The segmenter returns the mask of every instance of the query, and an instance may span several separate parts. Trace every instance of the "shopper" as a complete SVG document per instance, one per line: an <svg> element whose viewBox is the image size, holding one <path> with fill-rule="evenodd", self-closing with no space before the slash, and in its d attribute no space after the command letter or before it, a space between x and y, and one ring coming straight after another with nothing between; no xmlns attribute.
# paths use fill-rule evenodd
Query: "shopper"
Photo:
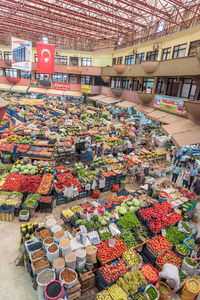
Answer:
<svg viewBox="0 0 200 300"><path fill-rule="evenodd" d="M102 142L97 148L97 157L101 157L103 153L103 148L104 144Z"/></svg>
<svg viewBox="0 0 200 300"><path fill-rule="evenodd" d="M116 145L114 145L112 150L114 158L115 157L117 157L119 150L117 143Z"/></svg>
<svg viewBox="0 0 200 300"><path fill-rule="evenodd" d="M156 288L159 289L160 285L160 281L166 282L170 287L171 288L171 292L167 293L164 294L163 297L166 298L173 295L174 294L179 290L180 286L180 281L179 272L177 266L174 265L169 263L167 263L163 266L162 270L159 274L159 280L157 284L156 283Z"/></svg>
<svg viewBox="0 0 200 300"><path fill-rule="evenodd" d="M144 168L142 166L141 162L139 162L135 170L136 177L136 181L141 185L144 185L145 178L144 173Z"/></svg>
<svg viewBox="0 0 200 300"><path fill-rule="evenodd" d="M191 166L190 171L191 171L191 175L189 185L189 189L190 189L196 175L198 175L198 169L196 164L193 165L195 166Z"/></svg>
<svg viewBox="0 0 200 300"><path fill-rule="evenodd" d="M178 177L181 172L181 164L179 161L175 166L173 171L172 178L172 182L176 183Z"/></svg>
<svg viewBox="0 0 200 300"><path fill-rule="evenodd" d="M183 181L182 185L184 188L184 185L187 189L190 180L191 174L190 169L188 166L183 175Z"/></svg>
<svg viewBox="0 0 200 300"><path fill-rule="evenodd" d="M200 177L198 176L195 181L193 185L194 189L194 191L199 197L200 193Z"/></svg>
<svg viewBox="0 0 200 300"><path fill-rule="evenodd" d="M133 148L132 149L132 144L130 140L127 140L123 145L125 148L125 154L128 155L132 152Z"/></svg>
<svg viewBox="0 0 200 300"><path fill-rule="evenodd" d="M36 139L36 134L34 130L32 130L31 133L31 137L32 139Z"/></svg>

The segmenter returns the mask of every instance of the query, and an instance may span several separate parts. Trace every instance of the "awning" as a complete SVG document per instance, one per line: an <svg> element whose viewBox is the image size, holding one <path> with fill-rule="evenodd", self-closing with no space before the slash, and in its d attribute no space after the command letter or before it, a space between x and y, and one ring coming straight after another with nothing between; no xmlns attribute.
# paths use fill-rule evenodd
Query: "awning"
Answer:
<svg viewBox="0 0 200 300"><path fill-rule="evenodd" d="M9 105L9 101L6 101L2 99L0 99L0 108L3 108L8 106Z"/></svg>
<svg viewBox="0 0 200 300"><path fill-rule="evenodd" d="M81 92L71 91L64 91L64 96L68 96L81 97L82 95L82 93Z"/></svg>
<svg viewBox="0 0 200 300"><path fill-rule="evenodd" d="M92 101L96 101L106 97L108 96L102 95L95 95L97 96L87 97L87 98Z"/></svg>
<svg viewBox="0 0 200 300"><path fill-rule="evenodd" d="M183 132L190 131L196 128L199 128L199 125L187 119L183 119L183 120L174 124L167 125L163 125L162 128L165 134L166 133L168 135L172 134L177 133ZM200 133L199 134L200 136Z"/></svg>
<svg viewBox="0 0 200 300"><path fill-rule="evenodd" d="M62 96L64 94L64 90L60 90L50 89L46 89L46 94L49 95Z"/></svg>
<svg viewBox="0 0 200 300"><path fill-rule="evenodd" d="M127 108L134 107L138 104L131 102L127 101L124 101L120 102L114 105L117 107L125 109Z"/></svg>
<svg viewBox="0 0 200 300"><path fill-rule="evenodd" d="M137 105L133 108L136 110L142 113L147 114L153 112L155 109L154 108L142 105Z"/></svg>
<svg viewBox="0 0 200 300"><path fill-rule="evenodd" d="M0 90L2 90L9 91L12 87L12 85L6 84L0 84Z"/></svg>
<svg viewBox="0 0 200 300"><path fill-rule="evenodd" d="M98 98L97 102L104 105L109 105L117 103L123 101L121 99L117 99L112 97L107 97L99 99Z"/></svg>
<svg viewBox="0 0 200 300"><path fill-rule="evenodd" d="M34 87L30 87L27 92L30 93L40 93L45 94L46 93L46 89L38 88Z"/></svg>
<svg viewBox="0 0 200 300"><path fill-rule="evenodd" d="M28 87L29 86L22 86L16 85L12 87L11 91L14 92L26 92L26 91Z"/></svg>
<svg viewBox="0 0 200 300"><path fill-rule="evenodd" d="M168 114L168 115L162 118L162 123L173 124L183 121L184 119L178 116L172 114Z"/></svg>
<svg viewBox="0 0 200 300"><path fill-rule="evenodd" d="M162 119L167 117L169 114L163 111L158 110L154 110L154 111L148 114L147 115L146 117L156 121L162 122Z"/></svg>
<svg viewBox="0 0 200 300"><path fill-rule="evenodd" d="M193 129L188 131L176 133L172 134L172 139L175 144L177 147L181 147L189 145L198 144L200 143L200 126L196 127L198 128L193 128Z"/></svg>

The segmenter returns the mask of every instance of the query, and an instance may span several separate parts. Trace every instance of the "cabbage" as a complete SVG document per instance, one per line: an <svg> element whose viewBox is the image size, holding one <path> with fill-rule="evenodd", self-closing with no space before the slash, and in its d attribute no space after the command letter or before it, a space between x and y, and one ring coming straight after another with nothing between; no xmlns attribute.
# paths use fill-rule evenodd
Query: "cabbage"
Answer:
<svg viewBox="0 0 200 300"><path fill-rule="evenodd" d="M107 216L104 216L103 219L107 222L111 219Z"/></svg>
<svg viewBox="0 0 200 300"><path fill-rule="evenodd" d="M127 209L124 207L120 207L119 209L119 213L122 215L126 214L127 213Z"/></svg>
<svg viewBox="0 0 200 300"><path fill-rule="evenodd" d="M33 168L30 172L31 175L35 175L35 173L36 173L34 169Z"/></svg>
<svg viewBox="0 0 200 300"><path fill-rule="evenodd" d="M125 203L129 206L132 206L132 202L130 201L129 201Z"/></svg>
<svg viewBox="0 0 200 300"><path fill-rule="evenodd" d="M121 207L117 206L116 205L115 212L118 213L119 212L119 208Z"/></svg>
<svg viewBox="0 0 200 300"><path fill-rule="evenodd" d="M130 212L134 213L137 209L137 207L131 206L130 208Z"/></svg>
<svg viewBox="0 0 200 300"><path fill-rule="evenodd" d="M138 199L134 199L132 202L133 205L137 207L141 206L140 205L140 201Z"/></svg>
<svg viewBox="0 0 200 300"><path fill-rule="evenodd" d="M100 223L102 224L100 225L106 225L108 223L104 220L103 219Z"/></svg>
<svg viewBox="0 0 200 300"><path fill-rule="evenodd" d="M18 169L14 167L13 167L11 171L11 173L17 173L18 171Z"/></svg>

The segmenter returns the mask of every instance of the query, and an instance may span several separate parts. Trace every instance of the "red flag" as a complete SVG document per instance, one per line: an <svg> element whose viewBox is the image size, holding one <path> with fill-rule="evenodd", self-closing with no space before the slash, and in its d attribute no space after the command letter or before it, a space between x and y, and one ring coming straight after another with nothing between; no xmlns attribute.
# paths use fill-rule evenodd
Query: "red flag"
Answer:
<svg viewBox="0 0 200 300"><path fill-rule="evenodd" d="M37 69L39 73L45 73L50 74L54 73L54 57L55 45L45 44L40 43L36 43L37 53L38 61L37 65Z"/></svg>

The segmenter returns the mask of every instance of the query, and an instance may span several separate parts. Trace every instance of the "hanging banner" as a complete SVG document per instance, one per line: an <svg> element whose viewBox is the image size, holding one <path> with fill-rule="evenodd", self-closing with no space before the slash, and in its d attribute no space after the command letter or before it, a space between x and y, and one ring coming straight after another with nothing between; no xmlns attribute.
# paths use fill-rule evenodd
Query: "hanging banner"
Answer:
<svg viewBox="0 0 200 300"><path fill-rule="evenodd" d="M37 71L40 73L53 74L54 72L54 59L55 45L45 44L40 43L36 43L37 53L38 60L37 67Z"/></svg>
<svg viewBox="0 0 200 300"><path fill-rule="evenodd" d="M84 93L90 94L91 92L91 85L81 85L81 92Z"/></svg>
<svg viewBox="0 0 200 300"><path fill-rule="evenodd" d="M68 83L54 82L54 84L53 88L57 90L65 90L69 91L70 89L70 84Z"/></svg>
<svg viewBox="0 0 200 300"><path fill-rule="evenodd" d="M37 87L38 87L38 82L35 80L31 80L30 78L30 86Z"/></svg>
<svg viewBox="0 0 200 300"><path fill-rule="evenodd" d="M32 42L12 37L12 68L18 69L26 71L31 71L32 61Z"/></svg>
<svg viewBox="0 0 200 300"><path fill-rule="evenodd" d="M162 110L165 111L180 115L186 115L186 111L184 105L184 99L180 98L173 97L169 96L159 95L155 95L154 106L154 107Z"/></svg>

